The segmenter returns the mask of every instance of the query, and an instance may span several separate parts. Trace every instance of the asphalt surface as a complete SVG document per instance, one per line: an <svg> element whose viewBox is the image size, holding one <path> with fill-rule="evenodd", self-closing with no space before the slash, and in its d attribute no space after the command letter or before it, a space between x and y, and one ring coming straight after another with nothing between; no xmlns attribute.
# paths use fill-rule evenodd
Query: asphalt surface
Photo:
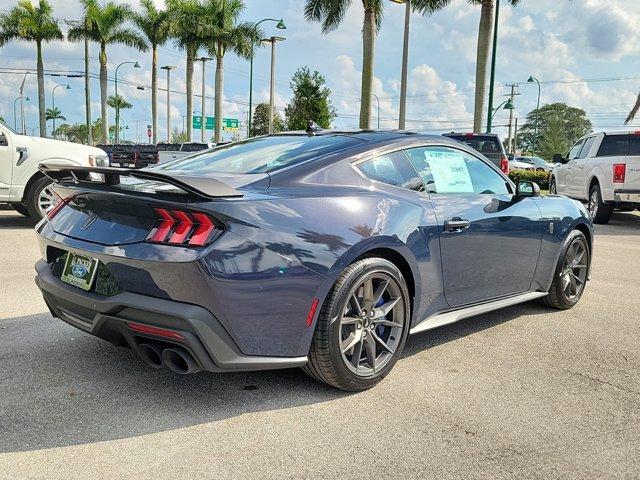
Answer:
<svg viewBox="0 0 640 480"><path fill-rule="evenodd" d="M180 478L520 478L640 478L640 214L617 213L610 225L598 227L592 276L582 301L571 311L558 312L532 304L520 305L410 337L403 357L383 383L365 393L347 394L312 381L298 370L229 374L200 374L184 377L148 368L127 350L118 348L83 333L50 316L33 282L33 265L39 256L31 222L7 210L0 213L0 479Z"/></svg>

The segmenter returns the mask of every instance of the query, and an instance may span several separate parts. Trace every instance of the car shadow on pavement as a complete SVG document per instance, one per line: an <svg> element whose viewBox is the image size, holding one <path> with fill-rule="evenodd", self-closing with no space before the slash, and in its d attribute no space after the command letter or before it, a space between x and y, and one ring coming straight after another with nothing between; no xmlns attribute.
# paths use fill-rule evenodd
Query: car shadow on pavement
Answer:
<svg viewBox="0 0 640 480"><path fill-rule="evenodd" d="M0 320L0 453L76 445L137 436L213 422L247 413L282 409L334 400L350 394L329 387L309 378L299 369L235 373L201 373L181 377L166 369L156 370L147 366L130 350L117 347L81 332L46 314ZM410 356L528 313L537 313L544 309L535 305L523 305L466 320L409 338L403 356Z"/></svg>
<svg viewBox="0 0 640 480"><path fill-rule="evenodd" d="M33 229L37 222L30 218L23 216L16 212L11 209L11 211L4 211L0 212L0 230L5 229L28 228Z"/></svg>
<svg viewBox="0 0 640 480"><path fill-rule="evenodd" d="M602 225L595 225L595 232L596 236L621 235L636 235L640 236L640 214L637 212L629 212L615 211L609 223Z"/></svg>

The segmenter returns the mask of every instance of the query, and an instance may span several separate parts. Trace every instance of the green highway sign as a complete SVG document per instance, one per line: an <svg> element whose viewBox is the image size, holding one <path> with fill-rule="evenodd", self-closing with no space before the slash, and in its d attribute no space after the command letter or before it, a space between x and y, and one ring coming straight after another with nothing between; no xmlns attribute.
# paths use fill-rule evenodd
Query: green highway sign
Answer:
<svg viewBox="0 0 640 480"><path fill-rule="evenodd" d="M223 118L222 126L224 130L235 131L239 129L239 120L231 118ZM214 130L215 121L215 117L211 117L207 116L205 119L205 130ZM202 129L202 117L194 115L192 121L193 129Z"/></svg>

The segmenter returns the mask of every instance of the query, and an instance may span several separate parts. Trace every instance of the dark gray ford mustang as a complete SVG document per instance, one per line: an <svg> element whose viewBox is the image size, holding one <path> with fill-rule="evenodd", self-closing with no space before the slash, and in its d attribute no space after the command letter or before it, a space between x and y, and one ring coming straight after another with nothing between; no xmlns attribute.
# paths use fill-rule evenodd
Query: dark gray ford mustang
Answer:
<svg viewBox="0 0 640 480"><path fill-rule="evenodd" d="M488 311L536 299L558 309L570 308L579 301L589 275L593 235L592 222L582 204L558 195L540 196L538 186L527 181L515 184L481 154L451 139L400 132L320 132L312 135L294 133L260 137L209 150L177 161L143 170L81 167L41 167L44 174L58 179L54 189L61 199L37 227L43 259L36 264L36 281L52 314L77 328L137 352L147 364L181 373L302 367L309 375L343 390L366 390L387 375L401 354L407 336Z"/></svg>

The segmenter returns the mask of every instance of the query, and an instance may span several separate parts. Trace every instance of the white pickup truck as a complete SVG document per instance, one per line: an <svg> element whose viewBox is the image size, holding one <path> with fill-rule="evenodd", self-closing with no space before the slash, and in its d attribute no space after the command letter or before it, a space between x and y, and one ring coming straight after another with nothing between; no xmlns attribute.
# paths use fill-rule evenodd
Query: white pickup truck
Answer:
<svg viewBox="0 0 640 480"><path fill-rule="evenodd" d="M0 122L0 203L9 203L15 210L24 215L39 220L57 203L57 199L50 187L52 180L38 171L38 164L47 163L92 166L108 166L109 162L107 155L103 150L93 147L73 143L23 135L17 133L4 124Z"/></svg>
<svg viewBox="0 0 640 480"><path fill-rule="evenodd" d="M611 218L614 208L629 210L640 208L640 132L620 132L604 133L600 132L588 135L578 140L565 157L559 154L554 155L555 166L550 176L550 193L557 193L588 202L588 208L595 223L606 224Z"/></svg>

